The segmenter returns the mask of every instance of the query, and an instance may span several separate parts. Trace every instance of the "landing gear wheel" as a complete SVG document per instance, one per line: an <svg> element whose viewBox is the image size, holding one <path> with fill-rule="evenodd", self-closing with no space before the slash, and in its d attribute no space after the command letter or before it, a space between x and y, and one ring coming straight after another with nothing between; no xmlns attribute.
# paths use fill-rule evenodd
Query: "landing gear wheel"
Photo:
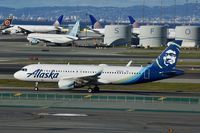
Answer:
<svg viewBox="0 0 200 133"><path fill-rule="evenodd" d="M91 93L95 91L91 88L88 88L88 92Z"/></svg>
<svg viewBox="0 0 200 133"><path fill-rule="evenodd" d="M37 91L39 90L38 87L35 87L34 90Z"/></svg>
<svg viewBox="0 0 200 133"><path fill-rule="evenodd" d="M100 88L97 86L95 86L93 90L95 91L93 92L99 92Z"/></svg>
<svg viewBox="0 0 200 133"><path fill-rule="evenodd" d="M39 90L38 86L38 82L35 82L35 86L34 90L37 91Z"/></svg>

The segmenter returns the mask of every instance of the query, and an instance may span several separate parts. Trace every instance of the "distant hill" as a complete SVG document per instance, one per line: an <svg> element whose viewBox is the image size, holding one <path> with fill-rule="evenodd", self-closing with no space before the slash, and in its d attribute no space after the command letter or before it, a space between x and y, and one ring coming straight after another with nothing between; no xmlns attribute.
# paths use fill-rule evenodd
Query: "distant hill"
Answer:
<svg viewBox="0 0 200 133"><path fill-rule="evenodd" d="M99 7L83 6L79 6L71 7L73 6L53 7L45 7L25 8L18 9L12 8L0 7L0 16L8 17L11 13L15 16L22 18L29 18L34 17L32 18L43 17L49 19L54 19L60 15L61 14L66 15L64 16L69 16L73 17L74 16L78 16L82 19L88 20L87 16L86 15L87 13L94 14L98 19L100 18L112 21L115 20L127 20L127 15L131 15L135 17L136 18L142 18L144 9L144 16L147 18L157 18L161 16L164 18L168 19L173 18L175 14L178 16L182 17L187 16L195 16L193 15L200 17L200 4L196 4L192 3L194 4L177 5L175 9L175 6L171 6L163 7L163 8L162 12L159 6L154 7L150 7L146 6L143 9L143 6L135 6L123 8L115 7Z"/></svg>

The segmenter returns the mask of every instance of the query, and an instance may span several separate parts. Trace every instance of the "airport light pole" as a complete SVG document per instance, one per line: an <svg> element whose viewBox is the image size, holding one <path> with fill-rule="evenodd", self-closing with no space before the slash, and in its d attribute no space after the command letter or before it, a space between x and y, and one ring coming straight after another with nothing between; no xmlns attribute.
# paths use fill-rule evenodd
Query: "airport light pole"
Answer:
<svg viewBox="0 0 200 133"><path fill-rule="evenodd" d="M176 0L174 0L174 24L176 24Z"/></svg>
<svg viewBox="0 0 200 133"><path fill-rule="evenodd" d="M161 0L160 13L160 23L162 23L163 15L163 1Z"/></svg>
<svg viewBox="0 0 200 133"><path fill-rule="evenodd" d="M142 9L142 22L144 25L145 12L144 5L145 7L145 0L143 0Z"/></svg>
<svg viewBox="0 0 200 133"><path fill-rule="evenodd" d="M189 19L191 18L189 18L188 15L187 11L188 13L188 0L184 1L186 2L186 8L185 13L186 19L188 17L188 18ZM187 21L189 22L187 23L190 24L190 20ZM185 23L187 22L186 20Z"/></svg>

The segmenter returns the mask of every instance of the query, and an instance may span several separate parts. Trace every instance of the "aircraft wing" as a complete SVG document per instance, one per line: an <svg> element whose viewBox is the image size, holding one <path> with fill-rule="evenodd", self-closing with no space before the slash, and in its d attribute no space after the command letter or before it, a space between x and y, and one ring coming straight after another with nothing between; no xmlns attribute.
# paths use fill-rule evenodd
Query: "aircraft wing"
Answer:
<svg viewBox="0 0 200 133"><path fill-rule="evenodd" d="M57 43L66 43L66 41L58 38L44 37L32 37L36 40L43 41L44 42Z"/></svg>
<svg viewBox="0 0 200 133"><path fill-rule="evenodd" d="M77 86L85 86L85 85L97 83L98 77L99 76L101 75L102 71L103 70L99 70L98 72L85 75L86 76L79 76L65 77L61 78L58 83L59 84L59 88L66 89L65 87L68 86L67 89L70 85L74 84L73 85L75 84Z"/></svg>
<svg viewBox="0 0 200 133"><path fill-rule="evenodd" d="M103 35L105 34L101 33L101 29L91 29L89 26L88 29L89 27L88 31L91 32L98 34L102 36L105 36Z"/></svg>
<svg viewBox="0 0 200 133"><path fill-rule="evenodd" d="M20 26L17 27L22 31L22 32L27 34L32 33L33 33L33 31L26 29Z"/></svg>

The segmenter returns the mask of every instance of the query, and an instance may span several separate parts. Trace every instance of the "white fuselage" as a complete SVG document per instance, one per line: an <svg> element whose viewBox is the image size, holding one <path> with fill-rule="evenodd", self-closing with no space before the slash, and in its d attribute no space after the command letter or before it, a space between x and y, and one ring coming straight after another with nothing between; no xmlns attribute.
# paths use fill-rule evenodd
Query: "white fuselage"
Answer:
<svg viewBox="0 0 200 133"><path fill-rule="evenodd" d="M90 31L101 35L105 35L105 28L100 28L98 29L93 29L88 31Z"/></svg>
<svg viewBox="0 0 200 133"><path fill-rule="evenodd" d="M52 25L15 25L11 27L4 30L4 32L9 32L10 34L14 34L23 32L23 30L28 32L35 33L45 33L50 32L57 31L62 28L60 27L56 27Z"/></svg>
<svg viewBox="0 0 200 133"><path fill-rule="evenodd" d="M32 64L34 65L29 65L24 67L19 71L14 74L14 77L17 79L26 81L45 82L59 82L59 80L64 78L67 79L77 79L82 77L86 77L98 74L98 83L103 84L124 84L132 78L140 74L140 71L144 68L142 67L133 67L115 66L99 65L101 66L93 65L60 65L40 64Z"/></svg>
<svg viewBox="0 0 200 133"><path fill-rule="evenodd" d="M68 35L64 34L48 34L36 33L32 33L27 36L27 41L28 39L30 43L32 40L44 41L45 42L58 43L62 44L71 42L78 39L77 37L72 37Z"/></svg>

